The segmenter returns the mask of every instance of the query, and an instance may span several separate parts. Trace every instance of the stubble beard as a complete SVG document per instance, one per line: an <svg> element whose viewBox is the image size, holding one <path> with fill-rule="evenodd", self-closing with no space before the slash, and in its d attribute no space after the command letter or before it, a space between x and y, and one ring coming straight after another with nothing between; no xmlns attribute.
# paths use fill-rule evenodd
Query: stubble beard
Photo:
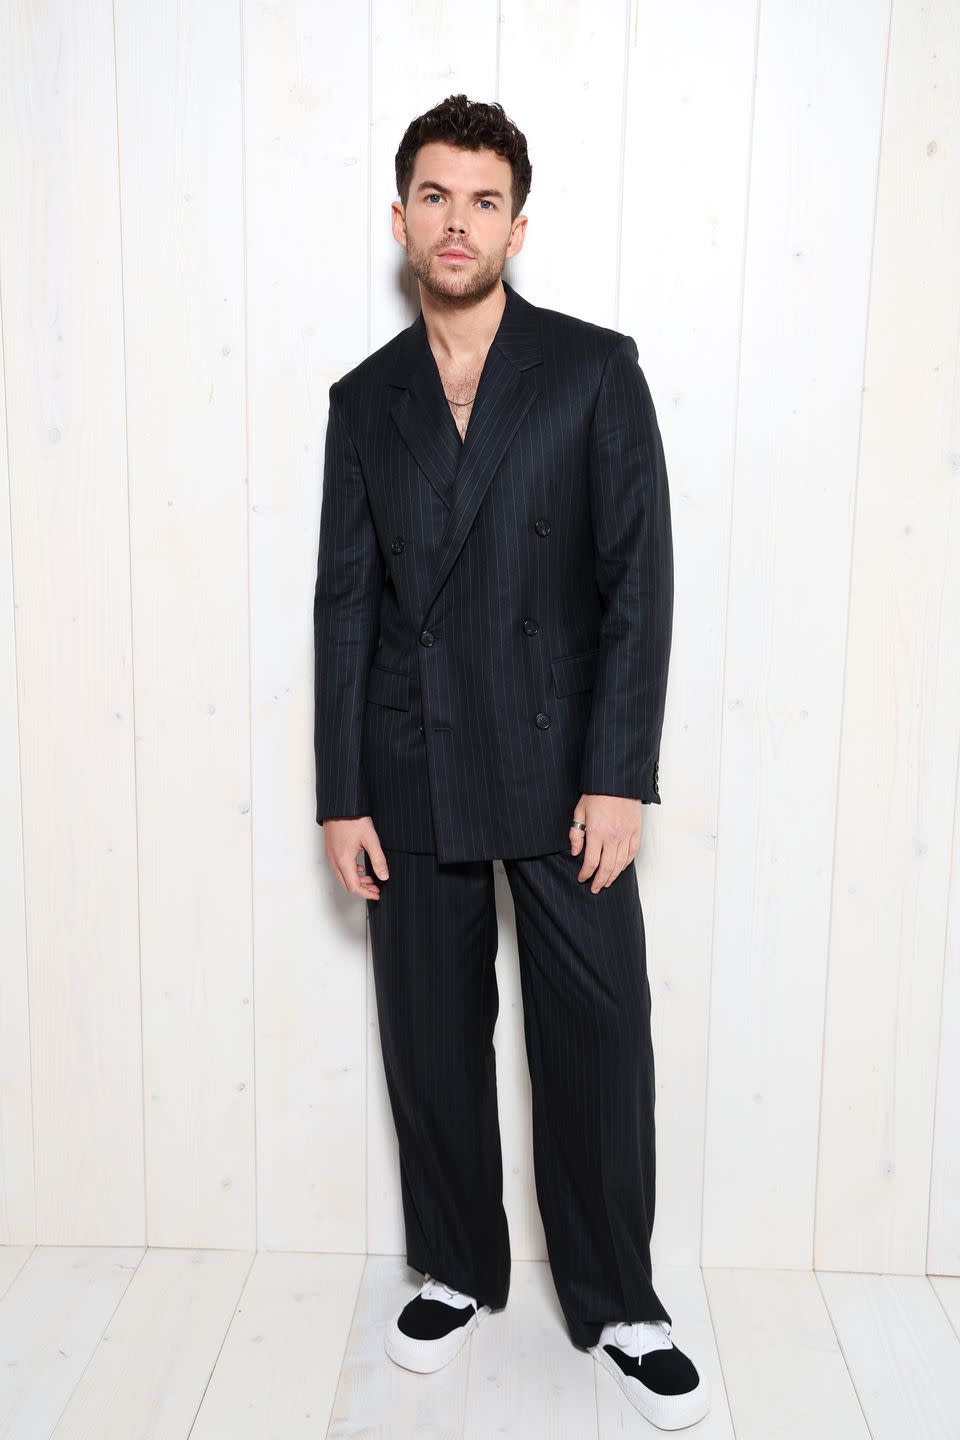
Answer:
<svg viewBox="0 0 960 1440"><path fill-rule="evenodd" d="M408 238L406 248L408 264L422 287L436 299L453 307L470 305L485 297L499 284L506 259L505 248L502 254L490 256L477 256L473 262L461 268L443 266L438 258L438 251L418 249ZM475 254L469 246L464 246L468 254ZM457 242L448 242L452 247Z"/></svg>

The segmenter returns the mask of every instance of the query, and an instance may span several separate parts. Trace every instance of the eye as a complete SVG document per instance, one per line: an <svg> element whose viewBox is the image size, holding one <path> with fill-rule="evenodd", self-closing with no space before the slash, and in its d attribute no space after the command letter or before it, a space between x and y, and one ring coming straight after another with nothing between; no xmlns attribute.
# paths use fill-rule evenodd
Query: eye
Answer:
<svg viewBox="0 0 960 1440"><path fill-rule="evenodd" d="M484 198L480 203L485 205L489 205L492 209L496 209L494 202L491 200Z"/></svg>
<svg viewBox="0 0 960 1440"><path fill-rule="evenodd" d="M438 192L431 192L424 197L428 201L434 198L442 198Z"/></svg>

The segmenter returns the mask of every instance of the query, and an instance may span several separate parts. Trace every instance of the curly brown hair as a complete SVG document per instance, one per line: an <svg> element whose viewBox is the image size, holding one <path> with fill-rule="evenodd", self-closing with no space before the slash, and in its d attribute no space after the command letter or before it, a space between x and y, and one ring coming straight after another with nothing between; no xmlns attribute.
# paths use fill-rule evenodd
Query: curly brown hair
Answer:
<svg viewBox="0 0 960 1440"><path fill-rule="evenodd" d="M403 205L407 205L416 155L421 146L433 142L440 142L471 150L490 149L509 161L512 173L511 221L522 211L531 187L532 167L528 157L526 138L497 102L488 103L471 101L463 93L450 96L411 122L404 134L395 158L397 193Z"/></svg>

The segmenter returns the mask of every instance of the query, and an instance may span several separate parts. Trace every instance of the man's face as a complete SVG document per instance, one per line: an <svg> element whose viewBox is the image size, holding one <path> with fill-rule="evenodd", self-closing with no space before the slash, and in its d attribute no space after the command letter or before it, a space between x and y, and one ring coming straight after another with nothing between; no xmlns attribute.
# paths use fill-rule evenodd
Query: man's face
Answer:
<svg viewBox="0 0 960 1440"><path fill-rule="evenodd" d="M527 218L521 215L511 222L511 168L508 161L491 150L468 151L437 141L422 146L416 156L406 208L394 201L392 209L393 232L398 242L406 248L408 262L422 287L435 297L455 303L477 301L499 284L506 259L521 250ZM465 251L466 258L457 258L445 251Z"/></svg>

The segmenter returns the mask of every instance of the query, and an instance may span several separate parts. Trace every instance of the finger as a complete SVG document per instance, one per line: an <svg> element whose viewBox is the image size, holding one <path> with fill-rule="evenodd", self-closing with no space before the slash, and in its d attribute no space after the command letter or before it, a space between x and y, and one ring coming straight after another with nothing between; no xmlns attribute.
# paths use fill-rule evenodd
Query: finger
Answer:
<svg viewBox="0 0 960 1440"><path fill-rule="evenodd" d="M571 847L571 853L575 855L579 854L583 846L584 842L585 830L571 824L569 832ZM582 821L583 817L575 814L573 819Z"/></svg>
<svg viewBox="0 0 960 1440"><path fill-rule="evenodd" d="M368 874L358 874L358 878L360 887L360 893L364 894L367 898L379 898L380 892L376 879Z"/></svg>
<svg viewBox="0 0 960 1440"><path fill-rule="evenodd" d="M617 862L617 856L620 842L616 839L608 837L604 843L601 856L591 888L592 893L596 894L610 882L615 877Z"/></svg>
<svg viewBox="0 0 960 1440"><path fill-rule="evenodd" d="M627 837L623 837L618 841L615 855L614 868L612 873L605 882L605 888L612 884L614 880L618 878L626 866L627 860Z"/></svg>
<svg viewBox="0 0 960 1440"><path fill-rule="evenodd" d="M368 873L365 855L361 851L361 857L357 862L357 876L360 886L361 893L367 898L379 899L380 890L375 878Z"/></svg>
<svg viewBox="0 0 960 1440"><path fill-rule="evenodd" d="M374 832L369 837L365 838L364 847L359 851L357 859L357 870L362 892L367 899L380 899L380 892L376 876L370 874L371 861L370 856L372 850L381 856L382 867L385 873L381 878L388 878L386 862Z"/></svg>
<svg viewBox="0 0 960 1440"><path fill-rule="evenodd" d="M358 861L356 853L350 854L349 852L335 856L334 867L343 887L348 893L366 896L370 893L368 887L371 883L368 877L360 874L357 868Z"/></svg>
<svg viewBox="0 0 960 1440"><path fill-rule="evenodd" d="M380 891L375 877L369 875L366 871L362 872L358 869L356 873L356 887L354 892L368 898L379 899Z"/></svg>
<svg viewBox="0 0 960 1440"><path fill-rule="evenodd" d="M602 850L602 843L595 831L587 830L586 835L586 841L583 853L584 861L578 876L578 880L582 881L590 877L594 872L601 858Z"/></svg>
<svg viewBox="0 0 960 1440"><path fill-rule="evenodd" d="M368 837L364 837L364 847L369 862L369 866L379 878L384 880L389 878L389 870L385 854L375 833L371 833Z"/></svg>
<svg viewBox="0 0 960 1440"><path fill-rule="evenodd" d="M613 864L610 858L610 846L613 842L608 840L604 844L590 887L594 894L599 894L609 879L613 869Z"/></svg>

